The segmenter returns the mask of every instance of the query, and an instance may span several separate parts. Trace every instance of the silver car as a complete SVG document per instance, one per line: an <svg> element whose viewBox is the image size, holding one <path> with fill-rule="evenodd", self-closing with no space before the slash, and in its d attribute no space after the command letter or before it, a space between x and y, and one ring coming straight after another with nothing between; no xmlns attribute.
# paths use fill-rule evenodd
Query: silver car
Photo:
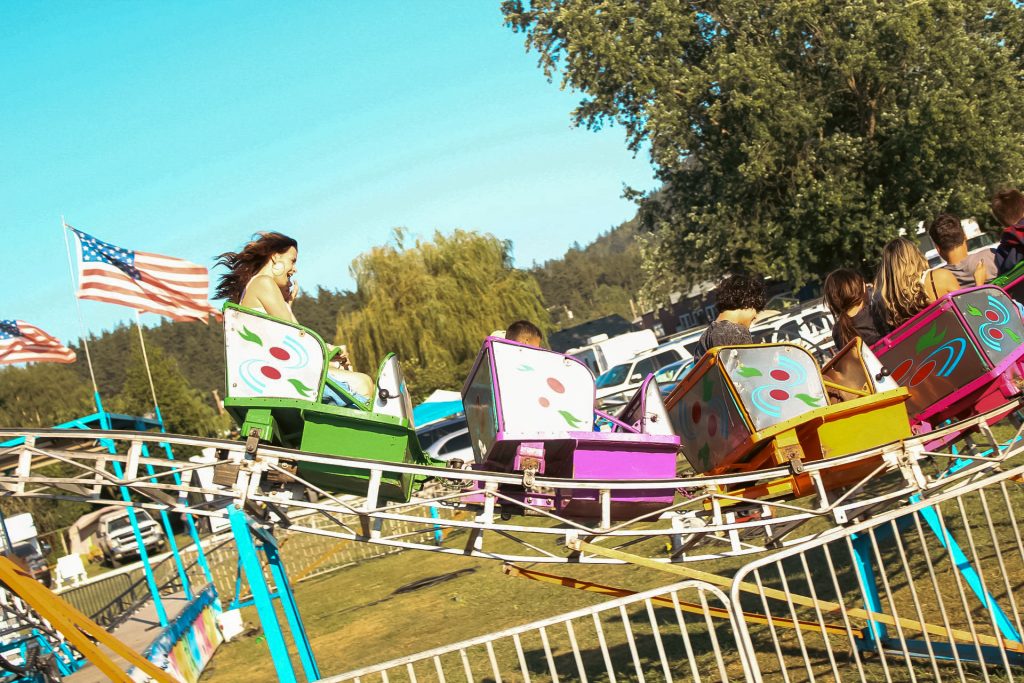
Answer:
<svg viewBox="0 0 1024 683"><path fill-rule="evenodd" d="M426 454L433 459L446 462L460 460L465 466L474 462L474 455L469 430L465 427L438 438L425 449Z"/></svg>

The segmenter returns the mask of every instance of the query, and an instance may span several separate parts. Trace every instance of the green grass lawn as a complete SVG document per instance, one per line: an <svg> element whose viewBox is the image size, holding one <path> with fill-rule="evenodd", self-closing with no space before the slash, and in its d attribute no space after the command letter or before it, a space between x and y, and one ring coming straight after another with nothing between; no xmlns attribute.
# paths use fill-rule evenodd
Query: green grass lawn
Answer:
<svg viewBox="0 0 1024 683"><path fill-rule="evenodd" d="M567 589L503 575L500 562L410 551L375 559L299 585L294 592L323 676L338 673L586 606L607 599L599 595ZM238 639L221 647L203 678L204 682L251 682L275 679L267 645L259 634ZM545 570L639 590L671 583L672 577L660 572L629 566L570 566ZM470 570L450 580L403 594L393 594L396 589L409 583L462 570ZM243 609L245 623L258 623L254 607Z"/></svg>

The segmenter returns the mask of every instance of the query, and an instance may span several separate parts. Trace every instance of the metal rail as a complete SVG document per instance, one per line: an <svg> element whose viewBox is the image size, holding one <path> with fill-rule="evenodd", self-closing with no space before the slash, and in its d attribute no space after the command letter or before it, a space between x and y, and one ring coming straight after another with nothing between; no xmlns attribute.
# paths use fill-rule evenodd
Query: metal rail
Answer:
<svg viewBox="0 0 1024 683"><path fill-rule="evenodd" d="M1000 467L1024 451L1021 430L1003 443L997 443L989 424L1021 402L1014 403L925 435L844 457L802 463L803 469L816 485L817 495L798 500L749 500L723 492L724 488L768 483L794 474L788 467L725 476L633 481L565 480L536 475L534 486L573 494L597 491L602 504L600 519L571 519L509 498L498 487L524 486L522 475L450 469L315 454L258 444L247 451L245 442L133 431L0 430L0 439L23 437L25 442L0 451L0 496L56 498L225 518L230 507L244 510L267 528L279 525L292 531L390 547L521 562L572 563L605 563L617 561L568 550L565 545L574 538L624 548L666 563L756 554L818 538L836 526L906 504L912 495L928 497ZM297 476L295 465L323 464L365 471L369 482L366 498L355 500L330 493ZM672 504L633 519L613 522L609 513L611 490L643 490L676 494ZM428 485L409 503L390 503L381 496L377 484L385 477L403 473L429 479ZM143 458L141 444L168 444L174 447L212 447L219 453L215 463L199 464L152 455ZM860 464L870 471L861 482L839 494L825 490L821 479L830 469ZM982 444L966 454L934 453L925 446L952 432L973 432ZM212 467L218 480L230 485L206 487L193 482L192 472ZM78 448L83 440L115 444L116 453L96 453ZM184 507L184 495L213 496L215 504ZM290 522L289 512L313 510L317 521ZM134 500L126 502L112 495L116 486L131 488ZM73 474L60 476L42 468L60 462ZM432 515L430 508L468 512L472 515ZM952 456L960 459L955 473L945 472ZM440 543L431 532L446 532Z"/></svg>

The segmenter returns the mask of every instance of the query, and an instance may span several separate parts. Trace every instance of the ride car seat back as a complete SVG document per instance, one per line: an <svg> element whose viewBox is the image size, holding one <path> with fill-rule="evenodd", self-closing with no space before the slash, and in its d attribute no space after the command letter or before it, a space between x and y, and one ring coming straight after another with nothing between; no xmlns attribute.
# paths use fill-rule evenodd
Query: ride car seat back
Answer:
<svg viewBox="0 0 1024 683"><path fill-rule="evenodd" d="M827 405L825 390L816 362L806 350L792 343L715 347L704 355L668 398L666 404L671 423L680 437L683 453L697 473L715 470L742 456L747 444L757 440L757 433Z"/></svg>
<svg viewBox="0 0 1024 683"><path fill-rule="evenodd" d="M675 435L676 433L671 423L657 383L654 378L654 374L650 374L645 379L637 391L618 416L618 420L634 428L639 432L646 434Z"/></svg>
<svg viewBox="0 0 1024 683"><path fill-rule="evenodd" d="M1024 352L1024 325L1017 307L1004 291L995 286L981 286L958 291L942 297L875 344L872 349L898 384L911 390L908 411L914 421L953 418L962 399L982 389L1007 372L1016 372L1015 368Z"/></svg>
<svg viewBox="0 0 1024 683"><path fill-rule="evenodd" d="M373 401L373 412L406 419L410 427L414 429L413 414L413 409L407 386L397 356L393 353L389 353L382 362L378 370Z"/></svg>
<svg viewBox="0 0 1024 683"><path fill-rule="evenodd" d="M227 396L234 398L283 398L305 400L316 403L320 401L326 370L327 347L321 338L314 332L297 324L273 318L230 303L224 307L224 323L227 383Z"/></svg>
<svg viewBox="0 0 1024 683"><path fill-rule="evenodd" d="M499 435L528 434L536 438L568 437L570 432L589 431L593 429L593 408L595 396L594 377L588 368L576 358L495 337L487 337L462 390L463 401L475 456L481 463Z"/></svg>
<svg viewBox="0 0 1024 683"><path fill-rule="evenodd" d="M828 387L829 396L834 402L850 400L861 394L877 394L897 388L898 384L891 378L882 364L860 337L855 337L840 350L836 354L822 369L823 378L834 385Z"/></svg>

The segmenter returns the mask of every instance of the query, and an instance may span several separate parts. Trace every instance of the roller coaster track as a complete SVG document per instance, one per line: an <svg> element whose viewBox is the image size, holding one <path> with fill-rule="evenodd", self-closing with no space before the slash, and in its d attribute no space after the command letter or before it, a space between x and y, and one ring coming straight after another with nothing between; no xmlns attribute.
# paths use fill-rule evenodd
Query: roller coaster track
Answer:
<svg viewBox="0 0 1024 683"><path fill-rule="evenodd" d="M559 489L565 495L597 491L603 514L595 520L569 519L510 498L498 488L524 487L523 475L430 467L315 454L273 447L259 443L132 431L0 429L0 440L17 439L16 445L0 449L0 496L60 499L226 518L229 506L244 510L267 529L280 525L299 532L400 548L517 562L566 563L616 563L611 557L570 550L566 544L577 540L622 549L665 563L742 556L794 545L884 510L902 506L914 495L925 498L991 471L1024 452L1023 428L999 442L991 429L998 417L1023 404L1021 400L931 433L840 458L802 463L818 493L799 500L750 500L723 492L730 487L769 483L794 474L788 466L729 476L627 481L567 480L536 476L532 484L537 490ZM360 501L321 489L296 475L296 465L304 463L342 467L367 473L368 487ZM675 492L673 505L633 519L613 522L609 509L612 489ZM382 477L405 473L427 480L424 486L409 503L388 502L379 494ZM862 462L870 472L859 483L840 492L825 490L821 475L832 467L845 467ZM960 453L927 451L926 445L951 432L971 434L973 441ZM169 459L157 444L169 444L174 451L214 448L218 456L212 464ZM333 523L325 526L290 521L288 512L309 508ZM213 469L216 485L204 487L195 473L204 468ZM185 507L185 497L210 496L215 502ZM115 495L117 486L125 486L133 493L130 503ZM115 445L116 455L96 447Z"/></svg>

